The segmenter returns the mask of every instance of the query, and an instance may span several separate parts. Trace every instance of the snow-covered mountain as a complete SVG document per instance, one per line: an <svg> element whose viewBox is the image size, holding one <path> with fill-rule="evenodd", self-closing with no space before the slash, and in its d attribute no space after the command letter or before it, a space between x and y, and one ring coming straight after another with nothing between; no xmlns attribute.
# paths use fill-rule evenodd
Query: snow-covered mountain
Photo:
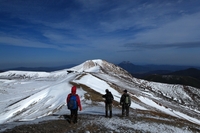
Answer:
<svg viewBox="0 0 200 133"><path fill-rule="evenodd" d="M198 127L200 124L200 90L194 87L179 85L173 85L151 82L150 82L132 77L127 71L115 65L103 60L98 59L96 60L89 60L77 66L67 69L48 73L46 72L13 71L8 71L0 74L0 124L4 124L16 121L29 121L46 116L57 114L69 113L66 106L66 96L71 92L71 88L74 84L78 87L77 92L80 96L83 109L79 114L91 114L100 111L95 111L96 108L105 106L101 95L105 93L105 89L109 89L113 93L115 102L113 107L120 110L119 101L124 89L127 89L132 99L131 109L143 112L144 115L146 111L148 115L152 114L151 118L156 114L161 116L165 115L169 121L168 117L184 121L187 123L192 123ZM116 114L120 115L120 111L115 113Z"/></svg>

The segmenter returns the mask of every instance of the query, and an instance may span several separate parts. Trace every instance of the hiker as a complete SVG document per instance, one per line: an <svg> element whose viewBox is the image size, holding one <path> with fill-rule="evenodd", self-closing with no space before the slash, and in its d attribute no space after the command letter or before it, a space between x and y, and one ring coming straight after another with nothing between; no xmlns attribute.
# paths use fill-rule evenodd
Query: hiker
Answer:
<svg viewBox="0 0 200 133"><path fill-rule="evenodd" d="M69 111L70 109L71 115L71 119L70 123L77 123L78 111L78 106L80 111L82 110L82 108L79 95L77 94L76 93L76 88L77 90L76 86L74 86L71 88L71 92L72 93L68 94L68 96L66 100Z"/></svg>
<svg viewBox="0 0 200 133"><path fill-rule="evenodd" d="M110 112L110 119L112 116L112 103L114 99L112 93L107 89L105 90L106 94L101 97L105 98L105 116L108 117L108 109Z"/></svg>
<svg viewBox="0 0 200 133"><path fill-rule="evenodd" d="M129 108L131 104L131 99L128 93L127 94L127 90L124 90L124 94L121 96L120 100L120 104L122 107L122 116L125 116L125 112L126 112L126 116L129 116Z"/></svg>

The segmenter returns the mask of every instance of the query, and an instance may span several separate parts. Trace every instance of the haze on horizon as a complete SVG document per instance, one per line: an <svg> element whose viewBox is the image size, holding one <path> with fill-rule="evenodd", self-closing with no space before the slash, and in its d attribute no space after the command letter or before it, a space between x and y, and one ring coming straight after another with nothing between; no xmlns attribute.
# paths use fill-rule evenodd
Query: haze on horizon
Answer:
<svg viewBox="0 0 200 133"><path fill-rule="evenodd" d="M157 64L180 65L200 66L200 7L200 0L194 0L190 1L184 0L165 0L161 1L151 0L128 0L124 1L118 0L97 0L93 1L89 0L67 0L63 1L47 0L16 0L0 0L0 69L19 67L44 67L60 66L70 64L79 64L87 60L94 59L102 59L115 64L125 61L129 61L134 64Z"/></svg>

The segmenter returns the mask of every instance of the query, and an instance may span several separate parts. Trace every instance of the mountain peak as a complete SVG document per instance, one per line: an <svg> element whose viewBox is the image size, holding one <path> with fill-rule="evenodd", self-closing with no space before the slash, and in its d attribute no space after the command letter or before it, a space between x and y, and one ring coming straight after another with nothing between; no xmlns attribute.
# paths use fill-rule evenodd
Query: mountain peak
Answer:
<svg viewBox="0 0 200 133"><path fill-rule="evenodd" d="M70 70L80 72L100 72L101 71L100 68L102 66L103 60L98 59L96 60L88 60L79 65L76 66L69 69L67 70Z"/></svg>
<svg viewBox="0 0 200 133"><path fill-rule="evenodd" d="M120 67L108 62L104 60L98 59L94 59L96 60L88 60L79 65L69 69L68 70L79 72L99 72L103 73L112 74L116 75L116 74L120 76L124 76L132 78L131 73L130 75L127 71Z"/></svg>

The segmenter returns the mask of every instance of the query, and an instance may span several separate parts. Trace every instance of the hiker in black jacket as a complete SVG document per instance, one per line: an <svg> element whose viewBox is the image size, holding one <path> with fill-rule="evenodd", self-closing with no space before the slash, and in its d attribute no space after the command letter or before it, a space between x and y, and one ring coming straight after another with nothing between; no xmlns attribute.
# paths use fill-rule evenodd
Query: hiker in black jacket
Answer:
<svg viewBox="0 0 200 133"><path fill-rule="evenodd" d="M122 107L122 116L125 116L125 112L126 112L126 116L129 116L129 108L131 104L131 99L128 93L127 94L127 90L124 90L124 94L121 96L120 100L120 104Z"/></svg>
<svg viewBox="0 0 200 133"><path fill-rule="evenodd" d="M112 103L114 99L112 94L108 89L104 90L106 91L106 94L101 97L105 98L105 116L108 117L108 109L110 112L110 119L112 116Z"/></svg>

